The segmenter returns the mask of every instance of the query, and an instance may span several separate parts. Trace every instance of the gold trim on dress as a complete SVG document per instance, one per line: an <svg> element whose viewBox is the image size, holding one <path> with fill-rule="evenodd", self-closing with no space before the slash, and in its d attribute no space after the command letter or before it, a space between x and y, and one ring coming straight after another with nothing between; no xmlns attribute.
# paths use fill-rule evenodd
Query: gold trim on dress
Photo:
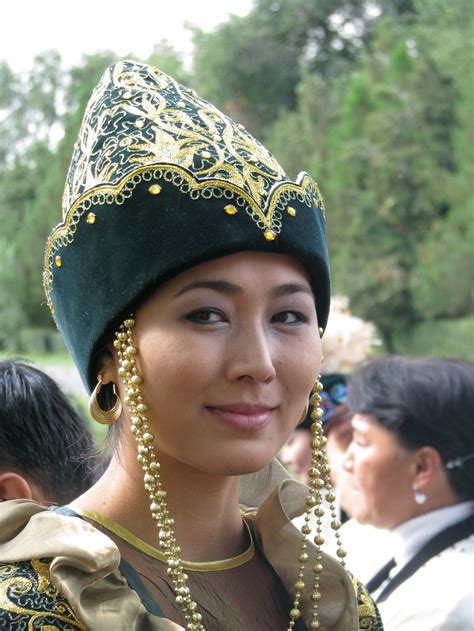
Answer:
<svg viewBox="0 0 474 631"><path fill-rule="evenodd" d="M99 524L113 533L134 547L148 555L166 564L167 560L166 555L156 548L147 543L116 522L95 511L84 509L81 514ZM231 558L217 561L201 562L195 562L182 560L181 564L184 569L200 572L208 572L232 569L243 565L254 557L255 551L255 546L251 529L245 520L243 520L247 530L250 542L249 546L243 553Z"/></svg>

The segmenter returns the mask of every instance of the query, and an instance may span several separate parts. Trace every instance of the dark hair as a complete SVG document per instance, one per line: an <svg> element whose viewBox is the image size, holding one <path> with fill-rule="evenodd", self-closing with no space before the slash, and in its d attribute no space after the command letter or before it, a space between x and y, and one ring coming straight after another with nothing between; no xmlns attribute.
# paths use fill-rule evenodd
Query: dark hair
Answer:
<svg viewBox="0 0 474 631"><path fill-rule="evenodd" d="M0 468L5 471L9 469L28 475L38 483L51 501L59 503L67 503L88 489L94 481L98 462L96 449L93 438L85 422L74 409L55 381L39 369L19 361L0 361Z"/></svg>
<svg viewBox="0 0 474 631"><path fill-rule="evenodd" d="M350 378L348 394L348 404L352 413L373 415L379 423L396 434L401 444L410 450L429 445L436 449L445 465L451 487L460 499L474 499L474 424L473 420L474 400L474 363L462 360L442 358L421 358L411 359L392 356L369 361L353 372ZM454 459L460 459L453 467Z"/></svg>

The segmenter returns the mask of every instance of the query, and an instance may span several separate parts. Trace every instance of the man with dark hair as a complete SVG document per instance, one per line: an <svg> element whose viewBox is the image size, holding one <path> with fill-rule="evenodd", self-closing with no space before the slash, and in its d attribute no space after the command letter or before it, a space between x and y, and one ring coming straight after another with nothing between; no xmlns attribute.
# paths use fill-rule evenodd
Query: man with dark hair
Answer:
<svg viewBox="0 0 474 631"><path fill-rule="evenodd" d="M93 484L97 463L97 455L93 438L85 422L75 411L56 383L48 375L31 365L11 360L0 361L0 500L31 499L41 502L66 504L89 488Z"/></svg>

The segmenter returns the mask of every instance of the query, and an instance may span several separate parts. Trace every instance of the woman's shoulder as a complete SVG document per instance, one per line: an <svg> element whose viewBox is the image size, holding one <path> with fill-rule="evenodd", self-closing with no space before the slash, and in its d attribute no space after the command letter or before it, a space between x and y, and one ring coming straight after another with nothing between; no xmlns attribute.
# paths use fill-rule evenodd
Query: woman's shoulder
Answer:
<svg viewBox="0 0 474 631"><path fill-rule="evenodd" d="M76 565L93 570L106 566L113 570L119 566L120 556L117 546L105 535L71 511L62 512L49 509L36 502L28 500L11 500L0 504L0 562L23 561L41 558L67 557L76 559Z"/></svg>
<svg viewBox="0 0 474 631"><path fill-rule="evenodd" d="M1 628L29 629L32 621L41 620L42 628L69 629L87 629L91 631L101 631L105 628L166 631L179 631L181 627L165 619L150 615L135 591L130 588L120 569L120 554L115 542L83 519L49 510L33 501L15 500L0 504L0 616Z"/></svg>

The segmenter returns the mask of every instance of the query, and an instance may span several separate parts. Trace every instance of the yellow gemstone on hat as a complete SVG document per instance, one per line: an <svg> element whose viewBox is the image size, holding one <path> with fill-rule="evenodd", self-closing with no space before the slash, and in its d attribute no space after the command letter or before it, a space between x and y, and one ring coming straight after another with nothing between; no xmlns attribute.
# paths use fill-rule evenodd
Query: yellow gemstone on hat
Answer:
<svg viewBox="0 0 474 631"><path fill-rule="evenodd" d="M154 184L150 186L148 190L151 195L157 195L161 192L162 188L161 186L157 184Z"/></svg>
<svg viewBox="0 0 474 631"><path fill-rule="evenodd" d="M296 210L292 207L288 207L287 210L288 214L293 217L297 216L296 215Z"/></svg>
<svg viewBox="0 0 474 631"><path fill-rule="evenodd" d="M95 213L91 212L87 214L86 221L89 224L94 224L96 220L96 216Z"/></svg>
<svg viewBox="0 0 474 631"><path fill-rule="evenodd" d="M62 260L61 256L57 255L55 258L55 264L57 267L61 267L62 265Z"/></svg>
<svg viewBox="0 0 474 631"><path fill-rule="evenodd" d="M224 209L227 214L232 216L233 215L237 214L237 208L233 205L226 205Z"/></svg>
<svg viewBox="0 0 474 631"><path fill-rule="evenodd" d="M269 229L266 229L264 232L264 236L267 241L274 241L276 238L276 234L273 230Z"/></svg>

